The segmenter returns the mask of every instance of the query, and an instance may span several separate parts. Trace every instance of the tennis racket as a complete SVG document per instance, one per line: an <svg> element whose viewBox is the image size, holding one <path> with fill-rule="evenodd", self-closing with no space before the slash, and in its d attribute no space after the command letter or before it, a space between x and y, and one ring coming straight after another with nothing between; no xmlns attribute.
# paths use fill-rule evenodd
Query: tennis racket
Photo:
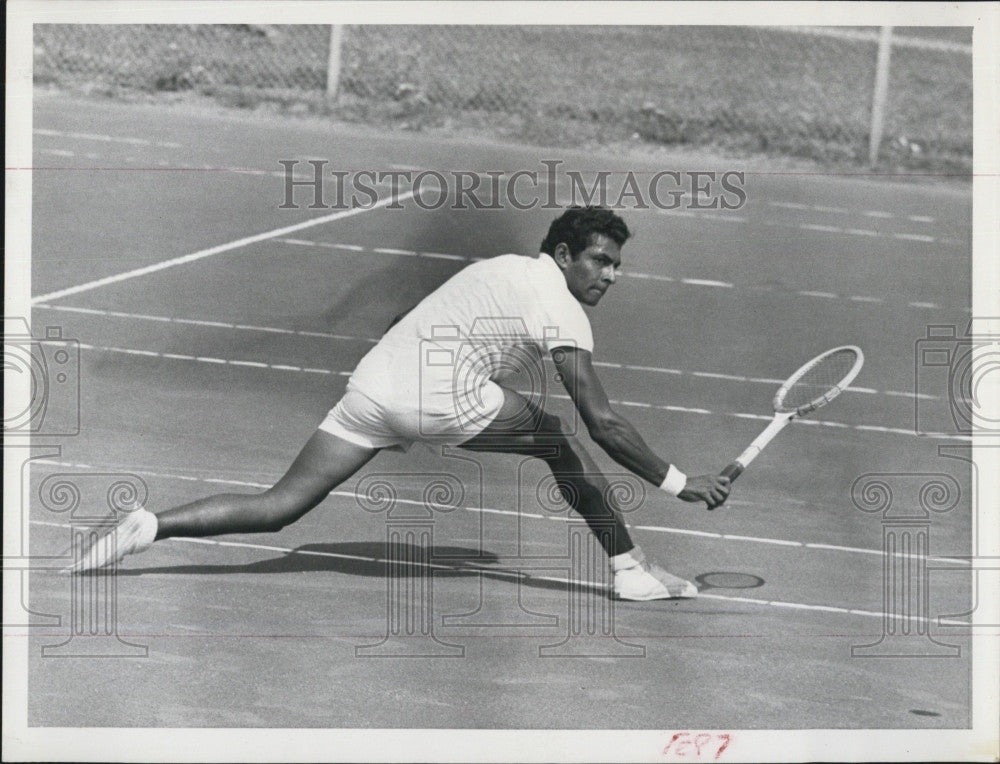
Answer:
<svg viewBox="0 0 1000 764"><path fill-rule="evenodd" d="M860 348L853 346L841 346L827 351L812 359L797 370L780 386L773 399L774 418L749 446L721 472L722 476L734 481L782 429L794 419L806 415L831 402L857 377L864 363L864 356Z"/></svg>

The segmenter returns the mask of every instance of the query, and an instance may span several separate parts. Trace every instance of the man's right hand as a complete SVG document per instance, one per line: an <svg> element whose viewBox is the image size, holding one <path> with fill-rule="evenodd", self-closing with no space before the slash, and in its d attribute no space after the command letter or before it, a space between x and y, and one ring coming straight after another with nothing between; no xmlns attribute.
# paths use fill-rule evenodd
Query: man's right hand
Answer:
<svg viewBox="0 0 1000 764"><path fill-rule="evenodd" d="M685 488L678 494L678 498L688 502L706 502L707 507L710 511L724 503L731 490L731 482L729 478L718 475L704 475L688 477Z"/></svg>

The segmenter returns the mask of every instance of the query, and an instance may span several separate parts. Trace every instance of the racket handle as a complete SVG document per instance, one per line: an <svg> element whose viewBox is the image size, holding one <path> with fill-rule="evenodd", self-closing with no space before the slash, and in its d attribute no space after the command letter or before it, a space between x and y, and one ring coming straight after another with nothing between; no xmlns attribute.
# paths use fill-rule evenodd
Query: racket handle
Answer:
<svg viewBox="0 0 1000 764"><path fill-rule="evenodd" d="M720 476L725 477L733 481L744 471L745 467L740 462L734 461L725 467L720 474Z"/></svg>

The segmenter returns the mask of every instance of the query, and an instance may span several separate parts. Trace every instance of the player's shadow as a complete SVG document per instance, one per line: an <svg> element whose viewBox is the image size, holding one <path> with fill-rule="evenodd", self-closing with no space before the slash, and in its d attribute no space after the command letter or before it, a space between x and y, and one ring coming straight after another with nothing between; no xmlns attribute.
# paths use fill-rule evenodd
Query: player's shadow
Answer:
<svg viewBox="0 0 1000 764"><path fill-rule="evenodd" d="M472 263L471 259L456 260L398 255L389 259L366 256L356 273L352 273L350 290L324 308L321 315L322 323L328 330L347 333L366 332L371 337L384 330L396 315L411 308L459 271ZM465 258L488 257L507 252L520 252L526 255L538 253L537 241L544 231L528 232L516 213L469 209L454 209L449 206L431 214L408 218L405 236L400 240L382 241L382 245L423 253L443 253ZM490 192L484 187L480 195L487 202ZM414 205L411 201L403 203L408 207Z"/></svg>
<svg viewBox="0 0 1000 764"><path fill-rule="evenodd" d="M408 311L468 263L464 261L420 261L422 267L406 274L406 278L400 278L398 265L380 269L358 278L348 293L324 309L321 316L322 325L334 331L346 331L364 332L371 336L378 337L398 314ZM357 326L361 316L364 320L364 326ZM406 262L410 258L400 258Z"/></svg>
<svg viewBox="0 0 1000 764"><path fill-rule="evenodd" d="M119 576L138 576L146 574L220 575L249 573L254 574L324 572L378 578L419 578L428 574L465 577L480 575L486 578L509 581L519 580L523 585L535 588L555 590L565 590L565 583L521 577L514 568L505 568L495 553L457 546L433 546L428 566L425 549L412 544L394 544L394 556L397 561L390 565L388 544L383 542L351 542L306 544L280 556L245 564L202 564L118 569ZM482 570L488 566L499 566L494 570Z"/></svg>

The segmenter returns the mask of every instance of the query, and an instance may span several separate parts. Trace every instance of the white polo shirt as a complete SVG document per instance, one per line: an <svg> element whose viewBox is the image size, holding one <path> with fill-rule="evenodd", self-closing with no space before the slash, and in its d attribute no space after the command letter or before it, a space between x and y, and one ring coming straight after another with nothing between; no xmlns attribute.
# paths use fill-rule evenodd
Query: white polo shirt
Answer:
<svg viewBox="0 0 1000 764"><path fill-rule="evenodd" d="M454 430L457 443L478 433L494 419L504 398L495 381L502 381L509 387L536 393L547 384L541 354L569 346L593 352L593 337L589 319L578 301L570 294L561 270L549 255L542 253L535 259L510 253L475 263L454 275L398 322L361 361L348 382L348 392L357 391L383 408L416 425L416 435L450 435Z"/></svg>

